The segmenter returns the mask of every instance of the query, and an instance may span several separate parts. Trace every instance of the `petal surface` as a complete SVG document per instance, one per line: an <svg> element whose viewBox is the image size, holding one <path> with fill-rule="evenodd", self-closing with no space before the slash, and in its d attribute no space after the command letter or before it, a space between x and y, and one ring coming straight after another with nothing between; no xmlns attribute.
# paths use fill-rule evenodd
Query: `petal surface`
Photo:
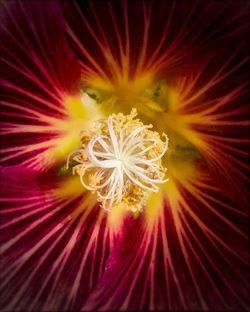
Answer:
<svg viewBox="0 0 250 312"><path fill-rule="evenodd" d="M5 1L1 6L1 15L2 19L1 28L1 69L3 74L1 81L1 151L0 160L2 165L11 165L20 164L40 170L45 169L58 161L65 160L72 147L78 146L79 132L86 124L86 119L90 119L97 111L92 111L81 101L80 88L80 71L78 63L69 49L64 37L64 22L58 1L51 1L44 3L40 1Z"/></svg>
<svg viewBox="0 0 250 312"><path fill-rule="evenodd" d="M67 24L68 40L73 51L80 62L84 82L93 82L98 79L103 81L103 86L109 87L107 83L121 85L131 80L135 83L134 78L148 74L158 77L162 71L171 74L171 79L186 71L193 71L206 60L216 56L217 51L226 47L216 46L217 42L221 45L238 36L247 35L247 16L242 12L245 7L243 1L231 4L227 2L220 3L212 2L204 6L202 1L182 2L174 1L170 2L164 1L137 1L133 2L127 1L118 2L110 0L106 2L76 1L62 1L61 3Z"/></svg>
<svg viewBox="0 0 250 312"><path fill-rule="evenodd" d="M247 310L249 306L248 287L249 270L248 227L248 215L242 212L241 208L223 197L219 189L213 186L211 178L205 174L198 180L190 180L188 187L180 182L172 184L172 190L165 198L158 201L160 215L154 223L147 223L145 215L141 215L135 222L130 222L124 230L124 235L107 260L107 269L96 288L82 308L83 311L136 310L169 311L178 310L197 311L204 310L214 311L221 310ZM191 192L186 191L189 187Z"/></svg>
<svg viewBox="0 0 250 312"><path fill-rule="evenodd" d="M89 194L76 193L74 186L74 194L63 196L63 189L55 178L51 179L50 174L38 175L36 171L18 166L13 166L6 168L1 168L1 187L0 234L1 280L0 285L1 293L0 304L4 311L22 310L27 311L61 311L78 310L87 298L89 293L93 289L104 270L106 258L110 247L111 237L106 222L106 217L102 209L96 206L95 201Z"/></svg>

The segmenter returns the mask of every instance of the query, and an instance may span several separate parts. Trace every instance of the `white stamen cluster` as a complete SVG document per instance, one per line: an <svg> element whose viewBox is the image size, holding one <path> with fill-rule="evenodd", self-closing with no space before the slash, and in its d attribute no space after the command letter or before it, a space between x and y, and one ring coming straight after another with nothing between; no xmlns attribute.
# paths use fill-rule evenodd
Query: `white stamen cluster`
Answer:
<svg viewBox="0 0 250 312"><path fill-rule="evenodd" d="M73 174L77 173L80 177L82 185L88 190L96 192L98 201L101 202L104 209L108 210L120 204L125 204L128 209L134 211L142 210L143 202L149 192L158 192L158 184L166 182L165 175L166 170L162 165L162 157L166 153L168 146L168 137L164 134L165 141L161 140L159 133L151 130L152 125L145 125L138 119L134 119L137 114L135 109L132 109L130 115L116 114L110 116L106 119L102 119L95 122L92 130L86 131L82 131L81 136L82 148L71 153L68 158L67 165L70 168L72 163Z"/></svg>

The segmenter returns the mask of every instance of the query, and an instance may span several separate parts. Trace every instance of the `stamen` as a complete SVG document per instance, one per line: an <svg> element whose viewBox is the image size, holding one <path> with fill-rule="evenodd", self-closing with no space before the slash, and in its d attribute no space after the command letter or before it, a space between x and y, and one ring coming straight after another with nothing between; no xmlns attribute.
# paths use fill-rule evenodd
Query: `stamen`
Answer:
<svg viewBox="0 0 250 312"><path fill-rule="evenodd" d="M96 193L98 201L101 202L104 209L109 210L120 204L124 204L126 208L134 212L142 210L145 198L149 192L157 192L159 188L158 185L166 182L165 175L166 169L162 165L162 159L168 148L168 140L167 135L163 134L165 141L161 140L160 136L157 132L150 130L153 125L145 125L138 119L134 119L137 115L136 110L132 109L131 113L126 116L120 113L109 116L107 119L102 119L95 122L91 131L82 131L81 136L82 148L70 153L67 160L67 169L71 166L73 174L78 173L82 185L87 189Z"/></svg>

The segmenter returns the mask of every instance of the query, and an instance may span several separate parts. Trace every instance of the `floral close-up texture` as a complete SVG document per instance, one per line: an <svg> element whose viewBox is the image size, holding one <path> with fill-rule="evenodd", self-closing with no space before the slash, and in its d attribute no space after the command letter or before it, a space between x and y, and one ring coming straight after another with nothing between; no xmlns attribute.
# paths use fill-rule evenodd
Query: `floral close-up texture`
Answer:
<svg viewBox="0 0 250 312"><path fill-rule="evenodd" d="M19 0L4 0L0 2L1 32L1 44L0 196L0 311L219 311L246 311L250 309L249 294L249 140L249 1L238 1L96 0Z"/></svg>

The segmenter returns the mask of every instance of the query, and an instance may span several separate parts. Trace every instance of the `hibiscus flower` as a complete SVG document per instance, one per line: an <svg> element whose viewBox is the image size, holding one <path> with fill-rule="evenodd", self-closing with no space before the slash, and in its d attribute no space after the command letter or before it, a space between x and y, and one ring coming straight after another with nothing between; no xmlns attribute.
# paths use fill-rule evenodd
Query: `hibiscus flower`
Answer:
<svg viewBox="0 0 250 312"><path fill-rule="evenodd" d="M248 4L242 1L205 2L201 1L110 1L3 1L1 5L1 52L1 208L0 213L1 245L0 306L5 311L163 310L247 310L249 306L249 254L248 149L249 137L248 104L249 96L248 71Z"/></svg>

